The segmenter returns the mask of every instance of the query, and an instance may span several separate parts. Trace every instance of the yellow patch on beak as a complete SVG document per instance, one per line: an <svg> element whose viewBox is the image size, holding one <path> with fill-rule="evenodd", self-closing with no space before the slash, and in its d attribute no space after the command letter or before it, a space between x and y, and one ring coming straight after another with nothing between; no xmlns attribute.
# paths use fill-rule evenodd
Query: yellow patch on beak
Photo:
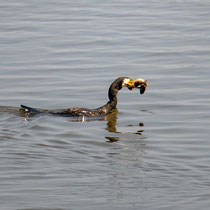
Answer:
<svg viewBox="0 0 210 210"><path fill-rule="evenodd" d="M130 79L126 78L127 79L124 79L122 86L125 87L126 87L131 90L134 88L134 81Z"/></svg>

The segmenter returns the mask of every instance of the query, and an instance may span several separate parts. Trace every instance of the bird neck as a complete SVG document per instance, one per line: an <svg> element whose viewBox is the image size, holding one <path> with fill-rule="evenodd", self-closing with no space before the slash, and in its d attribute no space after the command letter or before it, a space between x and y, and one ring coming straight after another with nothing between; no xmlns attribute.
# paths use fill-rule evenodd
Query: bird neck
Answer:
<svg viewBox="0 0 210 210"><path fill-rule="evenodd" d="M109 104L112 108L116 108L118 100L118 92L122 87L117 84L112 83L112 84L109 89L108 94L109 100L107 104Z"/></svg>
<svg viewBox="0 0 210 210"><path fill-rule="evenodd" d="M121 77L117 79L111 84L111 85L108 92L109 101L103 106L99 108L101 110L106 113L108 113L115 109L116 109L117 104L117 100L118 92L122 87L122 84L123 82L126 77Z"/></svg>

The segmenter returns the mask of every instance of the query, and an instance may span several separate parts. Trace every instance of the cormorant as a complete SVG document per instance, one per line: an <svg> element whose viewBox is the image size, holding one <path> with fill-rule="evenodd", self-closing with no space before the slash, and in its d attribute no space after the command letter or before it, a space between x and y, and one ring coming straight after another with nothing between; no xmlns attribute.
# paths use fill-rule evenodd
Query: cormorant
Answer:
<svg viewBox="0 0 210 210"><path fill-rule="evenodd" d="M109 100L105 105L95 109L80 108L78 107L71 108L59 110L53 110L39 109L33 108L23 105L21 105L21 107L20 112L28 115L41 114L49 114L56 115L73 117L86 116L94 116L105 115L110 113L115 110L116 110L117 102L117 98L118 92L121 88L126 87L130 90L134 89L135 88L140 89L140 94L144 93L148 85L147 80L141 79L132 80L131 78L127 77L119 77L112 83L108 91L108 94Z"/></svg>

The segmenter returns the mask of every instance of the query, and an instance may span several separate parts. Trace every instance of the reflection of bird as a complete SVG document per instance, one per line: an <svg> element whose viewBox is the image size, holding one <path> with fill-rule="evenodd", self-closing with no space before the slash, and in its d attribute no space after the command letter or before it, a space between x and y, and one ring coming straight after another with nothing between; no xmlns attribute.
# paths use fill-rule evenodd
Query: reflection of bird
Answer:
<svg viewBox="0 0 210 210"><path fill-rule="evenodd" d="M141 122L137 125L142 128L141 129L136 131L137 132L123 131L118 131L117 126L117 111L113 111L113 112L105 116L105 120L107 121L107 127L105 129L110 133L120 134L128 134L143 135L144 129L144 123ZM109 136L104 137L109 140L107 142L111 143L114 142L118 141L122 138L119 136L113 136L110 134L109 135ZM129 124L128 127L138 127L134 124Z"/></svg>
<svg viewBox="0 0 210 210"><path fill-rule="evenodd" d="M141 95L145 92L147 85L148 87L147 80L140 79L132 80L131 78L127 77L119 77L112 83L109 89L108 94L109 100L105 105L100 107L96 109L79 108L77 107L61 110L53 110L37 109L22 105L20 111L25 114L41 114L43 113L56 115L67 116L73 116L71 117L78 116L94 116L105 115L111 112L116 109L117 103L117 96L118 92L122 87L126 87L131 90L135 88L141 89L140 90Z"/></svg>

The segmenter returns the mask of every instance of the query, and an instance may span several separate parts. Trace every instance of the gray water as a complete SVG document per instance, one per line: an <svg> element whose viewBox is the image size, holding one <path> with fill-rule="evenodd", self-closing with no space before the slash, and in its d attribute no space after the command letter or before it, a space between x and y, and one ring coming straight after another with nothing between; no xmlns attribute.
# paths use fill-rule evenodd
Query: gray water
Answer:
<svg viewBox="0 0 210 210"><path fill-rule="evenodd" d="M22 210L31 209L62 209L82 210L135 209L163 210L190 209L210 209L210 96L210 1L193 0L179 1L170 0L162 1L115 0L101 1L91 0L75 1L67 0L53 1L11 0L0 2L0 208L5 210L14 209ZM20 104L51 109L67 108L77 106L91 108L99 107L107 102L107 90L112 81L119 76L129 76L135 79L140 77L148 80L150 85L144 95L139 95L139 91L124 89L119 92L118 112L101 119L82 119L47 116L23 117L18 111Z"/></svg>

